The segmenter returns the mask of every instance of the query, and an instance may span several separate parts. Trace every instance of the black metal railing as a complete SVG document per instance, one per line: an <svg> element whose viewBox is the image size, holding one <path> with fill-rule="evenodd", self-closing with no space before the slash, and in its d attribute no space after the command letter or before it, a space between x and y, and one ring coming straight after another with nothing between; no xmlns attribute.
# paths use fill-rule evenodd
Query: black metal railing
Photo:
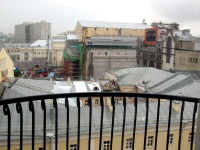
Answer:
<svg viewBox="0 0 200 150"><path fill-rule="evenodd" d="M144 129L144 136L143 150L147 148L148 137L147 139L148 132L148 128L155 127L155 137L153 149L158 150L158 141L159 127L166 126L166 145L164 149L169 149L169 141L171 125L176 125L179 129L178 142L178 149L180 150L182 145L183 124L185 120L191 125L191 134L194 135L196 126L197 111L199 99L186 97L138 93L129 93L114 92L108 93L94 92L90 93L76 93L58 94L34 96L0 100L0 112L3 112L0 117L0 140L7 138L7 149L10 150L12 145L11 143L13 135L12 130L13 126L12 123L15 124L13 114L13 105L16 105L16 111L19 115L19 125L18 123L16 129L20 133L14 136L19 138L19 149L22 150L25 135L27 141L27 133L25 129L27 125L25 119L31 117L31 127L30 138L31 144L30 149L35 150L35 139L39 137L43 139L43 144L42 148L46 150L48 126L47 115L48 117L47 108L53 106L55 121L51 125L55 140L55 150L57 150L59 146L58 140L59 136L65 136L66 150L70 149L70 135L77 135L77 150L81 149L81 135L88 135L88 150L92 149L91 147L93 127L93 115L95 107L100 108L100 114L94 117L99 117L99 127L95 133L98 133L99 143L98 148L99 150L104 149L103 144L103 133L110 131L109 149L112 150L116 130L119 131L119 126L121 129L121 145L119 149L126 149L125 138L125 132L127 129L132 130L132 142L129 148L133 150L136 144L135 140L138 128ZM88 122L88 125L84 126L81 125L82 110L84 107L88 107L88 116L84 116ZM73 118L73 113L70 113L72 108L69 102L73 102L76 102L77 118ZM119 119L116 123L116 115L118 115L117 109L118 107L123 108L123 113L121 123ZM167 119L161 119L165 117L160 115L161 109L161 104L165 103L167 107L165 109ZM112 110L108 109L104 101L105 97L110 97ZM180 112L173 112L173 101L177 101L180 108ZM36 131L39 126L37 118L42 118L42 130L42 135ZM141 116L139 109L140 104L144 108L146 108L143 119L140 123ZM92 102L94 97L98 97L100 100L100 106L93 106ZM153 103L156 107L155 116L150 116L151 106ZM83 97L88 99L88 106L82 106L80 101ZM36 116L38 109L38 103L40 103L41 107L42 116ZM110 116L110 124L106 124L105 119L105 113ZM192 150L194 145L194 136L191 136L190 149ZM114 101L116 97L122 99L122 103L119 104ZM134 111L134 113L127 112L128 104ZM58 117L66 109L65 118ZM74 124L76 131L69 125L75 120L76 120ZM64 128L63 130L60 124L65 119ZM62 105L58 99L60 98L64 98ZM29 112L24 108L28 102L28 106ZM172 116L179 117L178 122L176 118L172 119ZM4 122L3 117L7 118L7 123ZM186 107L191 113L189 111L185 112ZM128 102L131 97L133 100ZM183 116L187 114L187 118ZM155 124L151 124L153 120ZM160 101L164 99L164 102ZM127 117L129 115L131 119ZM26 135L23 133L26 132Z"/></svg>

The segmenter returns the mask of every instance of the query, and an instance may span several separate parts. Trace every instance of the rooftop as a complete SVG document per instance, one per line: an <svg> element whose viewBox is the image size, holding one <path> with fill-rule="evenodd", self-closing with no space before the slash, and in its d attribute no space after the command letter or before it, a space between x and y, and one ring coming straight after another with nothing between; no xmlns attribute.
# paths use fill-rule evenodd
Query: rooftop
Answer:
<svg viewBox="0 0 200 150"><path fill-rule="evenodd" d="M118 22L114 22L98 21L93 21L79 20L81 21L77 21L82 25L80 26L87 27L93 27L102 28L100 27L105 28L121 28L134 29L138 29L153 28L149 25L148 25L140 23L130 23Z"/></svg>

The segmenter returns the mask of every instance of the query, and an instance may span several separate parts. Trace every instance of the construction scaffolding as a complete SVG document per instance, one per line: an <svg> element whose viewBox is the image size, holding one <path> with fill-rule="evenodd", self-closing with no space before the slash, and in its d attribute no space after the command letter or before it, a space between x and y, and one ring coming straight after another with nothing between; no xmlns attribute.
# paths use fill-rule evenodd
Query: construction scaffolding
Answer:
<svg viewBox="0 0 200 150"><path fill-rule="evenodd" d="M80 69L81 68L83 59L82 58L82 48L81 44L78 44L77 40L68 40L66 44L66 50L63 51L63 55L62 68L63 68L60 74L62 76L71 78L72 80L75 79L80 79L81 74Z"/></svg>

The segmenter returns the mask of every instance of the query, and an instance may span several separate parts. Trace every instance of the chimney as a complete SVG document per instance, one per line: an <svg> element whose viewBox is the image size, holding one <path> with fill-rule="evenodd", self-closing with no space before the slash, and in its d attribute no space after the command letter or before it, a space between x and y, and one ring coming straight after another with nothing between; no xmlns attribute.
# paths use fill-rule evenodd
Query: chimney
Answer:
<svg viewBox="0 0 200 150"><path fill-rule="evenodd" d="M112 104L111 99L110 97L107 97L107 105L111 113L112 111L113 113L113 108Z"/></svg>
<svg viewBox="0 0 200 150"><path fill-rule="evenodd" d="M177 101L173 100L172 103L172 108L175 110L173 111L179 112L180 106L180 101Z"/></svg>

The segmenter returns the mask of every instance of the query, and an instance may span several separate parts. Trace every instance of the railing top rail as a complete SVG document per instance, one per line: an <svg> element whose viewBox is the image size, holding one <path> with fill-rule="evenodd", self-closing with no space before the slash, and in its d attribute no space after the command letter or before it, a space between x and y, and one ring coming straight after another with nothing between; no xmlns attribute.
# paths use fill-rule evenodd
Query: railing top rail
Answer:
<svg viewBox="0 0 200 150"><path fill-rule="evenodd" d="M0 105L16 103L17 102L23 102L34 101L44 99L64 98L79 97L113 97L111 96L118 97L122 97L124 96L129 97L133 97L150 98L154 98L159 99L157 98L164 99L169 99L178 101L193 102L199 103L199 98L190 97L182 96L169 95L159 94L140 93L135 93L117 92L86 92L84 93L71 93L53 94L41 95L29 96L21 97L6 99L1 99L0 101Z"/></svg>

